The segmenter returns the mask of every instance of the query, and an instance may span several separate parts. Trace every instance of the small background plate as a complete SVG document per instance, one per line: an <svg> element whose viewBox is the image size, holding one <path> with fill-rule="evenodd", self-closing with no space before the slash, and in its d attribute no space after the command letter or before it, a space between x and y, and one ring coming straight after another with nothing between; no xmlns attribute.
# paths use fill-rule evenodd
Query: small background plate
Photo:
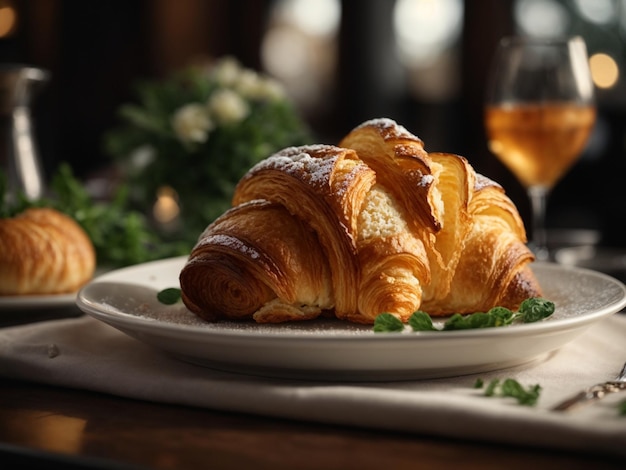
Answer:
<svg viewBox="0 0 626 470"><path fill-rule="evenodd" d="M20 310L33 310L54 309L74 306L76 302L76 292L71 294L43 295L9 296L0 296L0 312Z"/></svg>

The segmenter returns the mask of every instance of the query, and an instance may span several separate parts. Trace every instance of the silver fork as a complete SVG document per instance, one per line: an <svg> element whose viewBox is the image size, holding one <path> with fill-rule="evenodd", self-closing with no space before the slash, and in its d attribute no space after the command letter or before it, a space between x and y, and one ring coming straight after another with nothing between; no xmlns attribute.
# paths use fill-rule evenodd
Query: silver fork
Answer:
<svg viewBox="0 0 626 470"><path fill-rule="evenodd" d="M593 402L602 398L609 394L626 390L626 362L621 371L615 379L607 382L594 385L582 391L553 407L552 410L557 411L566 411L572 408Z"/></svg>

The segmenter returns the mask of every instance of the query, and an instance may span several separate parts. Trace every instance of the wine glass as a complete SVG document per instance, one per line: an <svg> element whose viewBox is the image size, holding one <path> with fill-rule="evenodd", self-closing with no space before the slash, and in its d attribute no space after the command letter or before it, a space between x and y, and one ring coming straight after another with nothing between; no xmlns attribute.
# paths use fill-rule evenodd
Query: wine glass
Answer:
<svg viewBox="0 0 626 470"><path fill-rule="evenodd" d="M532 218L531 239L536 258L543 261L549 258L545 223L547 199L551 190L583 152L594 124L596 115L593 86L589 67L585 41L579 37L556 39L539 39L516 37L508 37L501 40L494 58L487 91L485 119L489 148L509 169L525 188L531 202Z"/></svg>

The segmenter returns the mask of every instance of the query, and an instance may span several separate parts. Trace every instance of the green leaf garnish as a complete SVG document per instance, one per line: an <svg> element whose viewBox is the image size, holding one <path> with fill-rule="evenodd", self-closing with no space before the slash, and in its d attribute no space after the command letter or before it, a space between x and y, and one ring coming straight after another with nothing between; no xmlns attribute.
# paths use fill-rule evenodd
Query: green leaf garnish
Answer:
<svg viewBox="0 0 626 470"><path fill-rule="evenodd" d="M181 298L181 288L167 288L162 290L157 293L157 299L162 303L168 305L172 305L178 302Z"/></svg>
<svg viewBox="0 0 626 470"><path fill-rule="evenodd" d="M522 322L529 323L538 321L548 317L554 312L555 308L554 303L542 298L531 298L522 302L519 309L519 313L521 317Z"/></svg>
<svg viewBox="0 0 626 470"><path fill-rule="evenodd" d="M537 384L524 388L520 383L513 379L506 379L502 386L501 395L515 398L519 404L527 406L533 406L537 403L542 387Z"/></svg>
<svg viewBox="0 0 626 470"><path fill-rule="evenodd" d="M624 416L626 416L626 400L622 400L618 405L618 411L619 415Z"/></svg>
<svg viewBox="0 0 626 470"><path fill-rule="evenodd" d="M393 315L389 313L381 313L375 318L374 327L374 332L400 332L404 330L404 325L400 319Z"/></svg>
<svg viewBox="0 0 626 470"><path fill-rule="evenodd" d="M450 330L471 329L484 328L496 326L496 318L487 313L478 312L473 314L464 316L457 313L452 316L443 326L443 330Z"/></svg>
<svg viewBox="0 0 626 470"><path fill-rule="evenodd" d="M442 327L437 327L433 324L432 319L427 313L420 310L413 313L407 322L414 332L431 331L445 331L473 329L507 326L517 322L526 323L536 322L545 319L555 312L555 303L542 298L529 298L522 302L518 311L514 312L507 308L500 306L493 307L487 312L478 312L464 315L456 313L449 317ZM403 328L399 319L389 313L382 313L375 319L374 331L380 332L401 331Z"/></svg>
<svg viewBox="0 0 626 470"><path fill-rule="evenodd" d="M426 313L422 311L416 311L409 319L409 324L414 331L437 331L433 324L430 316Z"/></svg>
<svg viewBox="0 0 626 470"><path fill-rule="evenodd" d="M500 384L500 380L498 379L493 379L487 386L485 390L485 396L493 396L495 393L496 389Z"/></svg>
<svg viewBox="0 0 626 470"><path fill-rule="evenodd" d="M534 385L527 387L525 387L516 380L511 378L508 378L503 381L496 379L491 380L485 389L484 395L490 397L510 397L516 399L519 405L532 406L536 405L542 389L540 385ZM482 378L477 380L473 388L482 388L483 384Z"/></svg>
<svg viewBox="0 0 626 470"><path fill-rule="evenodd" d="M492 326L504 326L509 324L513 321L514 315L513 311L507 308L499 306L496 306L489 310L488 313L493 319L494 325Z"/></svg>

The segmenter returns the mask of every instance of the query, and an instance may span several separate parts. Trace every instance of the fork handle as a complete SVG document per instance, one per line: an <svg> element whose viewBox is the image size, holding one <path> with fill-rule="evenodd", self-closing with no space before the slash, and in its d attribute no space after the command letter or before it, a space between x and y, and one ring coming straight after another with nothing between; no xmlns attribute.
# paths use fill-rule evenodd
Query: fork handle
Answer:
<svg viewBox="0 0 626 470"><path fill-rule="evenodd" d="M572 408L591 403L604 397L609 394L626 390L626 382L609 381L605 383L595 385L569 398L552 408L553 411L566 411Z"/></svg>

